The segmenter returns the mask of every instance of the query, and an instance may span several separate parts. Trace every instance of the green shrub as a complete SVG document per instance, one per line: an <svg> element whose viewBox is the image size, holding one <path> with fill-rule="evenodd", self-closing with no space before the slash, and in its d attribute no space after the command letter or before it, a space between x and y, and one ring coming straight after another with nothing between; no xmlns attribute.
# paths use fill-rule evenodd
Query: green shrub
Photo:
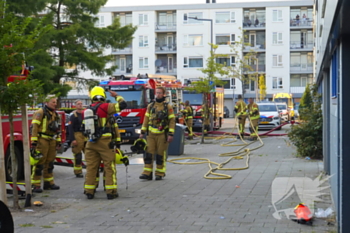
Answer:
<svg viewBox="0 0 350 233"><path fill-rule="evenodd" d="M317 92L317 88L315 84L311 89L312 102L310 106L306 108L303 108L303 121L301 121L299 125L293 125L288 133L289 138L293 145L297 146L297 152L298 156L319 159L323 158L322 136L323 120L322 116L321 103L321 95ZM304 91L303 98L306 92L306 95L311 94Z"/></svg>

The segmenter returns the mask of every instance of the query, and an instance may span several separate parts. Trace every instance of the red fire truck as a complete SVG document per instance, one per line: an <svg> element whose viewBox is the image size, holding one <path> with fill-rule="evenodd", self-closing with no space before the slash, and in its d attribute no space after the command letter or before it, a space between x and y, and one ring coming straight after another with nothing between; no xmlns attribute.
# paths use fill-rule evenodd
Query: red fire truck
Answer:
<svg viewBox="0 0 350 233"><path fill-rule="evenodd" d="M217 129L221 128L224 114L224 88L216 87L214 92L205 95L207 102L212 110L213 115L213 129ZM201 112L203 101L203 94L190 91L186 90L183 90L183 99L184 103L187 99L190 103L190 104L194 111L193 124L193 129L201 132L202 126L202 110Z"/></svg>
<svg viewBox="0 0 350 233"><path fill-rule="evenodd" d="M110 90L115 91L124 98L127 103L127 109L125 109L116 117L122 138L130 141L136 140L139 136L145 114L147 109L147 105L153 101L155 97L155 90L156 86L161 86L165 87L167 91L166 95L167 97L167 101L173 105L175 114L179 113L180 103L182 99L182 86L181 82L175 79L153 78L123 77L123 80L115 80L101 81L99 86ZM115 103L115 99L107 92L107 102Z"/></svg>

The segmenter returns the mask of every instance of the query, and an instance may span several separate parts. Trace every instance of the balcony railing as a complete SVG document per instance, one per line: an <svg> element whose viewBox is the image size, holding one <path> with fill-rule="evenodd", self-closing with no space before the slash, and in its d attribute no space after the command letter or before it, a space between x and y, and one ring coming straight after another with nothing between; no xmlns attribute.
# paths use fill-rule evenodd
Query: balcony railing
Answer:
<svg viewBox="0 0 350 233"><path fill-rule="evenodd" d="M244 49L243 49L246 53L246 51L255 50L264 50L265 49L265 45L259 44L261 45L249 46L244 46Z"/></svg>
<svg viewBox="0 0 350 233"><path fill-rule="evenodd" d="M161 46L157 44L155 44L155 51L158 52L174 52L178 49L177 48L176 44L171 45L167 45L165 44Z"/></svg>
<svg viewBox="0 0 350 233"><path fill-rule="evenodd" d="M177 72L177 68L176 67L162 66L157 67L157 66L155 67L156 73L164 73L168 74L171 73L175 73Z"/></svg>
<svg viewBox="0 0 350 233"><path fill-rule="evenodd" d="M112 49L112 53L132 53L132 47L125 47L127 48L119 49Z"/></svg>
<svg viewBox="0 0 350 233"><path fill-rule="evenodd" d="M299 41L291 41L290 44L290 49L312 49L313 47L313 42L302 43Z"/></svg>
<svg viewBox="0 0 350 233"><path fill-rule="evenodd" d="M264 22L250 22L246 20L243 20L243 28L247 29L248 27L248 29L251 28L251 29L258 28L265 28L266 23Z"/></svg>
<svg viewBox="0 0 350 233"><path fill-rule="evenodd" d="M311 72L313 71L313 67L312 64L292 64L290 67L290 71L296 71L307 72Z"/></svg>
<svg viewBox="0 0 350 233"><path fill-rule="evenodd" d="M291 19L290 22L290 26L293 27L308 27L313 26L313 19L307 18L303 18L298 20L296 19Z"/></svg>
<svg viewBox="0 0 350 233"><path fill-rule="evenodd" d="M244 68L244 70L243 68L244 72L265 72L266 68L265 64L259 64L258 66L254 65L250 65L251 69L248 70L248 68Z"/></svg>
<svg viewBox="0 0 350 233"><path fill-rule="evenodd" d="M114 70L113 75L129 74L133 73L132 72L132 68L126 68L126 70L122 70L118 69Z"/></svg>
<svg viewBox="0 0 350 233"><path fill-rule="evenodd" d="M292 93L304 93L305 89L305 87L290 87L291 94Z"/></svg>
<svg viewBox="0 0 350 233"><path fill-rule="evenodd" d="M176 23L159 22L156 22L155 25L155 30L160 31L169 31L176 30Z"/></svg>

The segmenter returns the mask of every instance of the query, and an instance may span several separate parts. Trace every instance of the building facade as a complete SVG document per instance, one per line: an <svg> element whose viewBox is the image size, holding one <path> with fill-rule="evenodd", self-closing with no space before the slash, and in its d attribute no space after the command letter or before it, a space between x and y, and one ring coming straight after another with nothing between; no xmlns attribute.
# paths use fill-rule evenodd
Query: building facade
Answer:
<svg viewBox="0 0 350 233"><path fill-rule="evenodd" d="M350 224L349 220L350 212L350 202L348 198L350 195L350 189L347 183L350 178L350 158L349 156L350 146L347 140L350 138L350 128L346 118L350 115L350 110L346 103L348 86L350 90L350 67L347 62L350 61L350 26L347 24L350 19L350 1L342 0L327 1L325 0L317 0L315 3L315 18L317 27L315 27L315 76L319 91L322 95L323 125L323 144L324 166L325 173L329 175L333 201L335 205L338 228L338 232L350 232Z"/></svg>
<svg viewBox="0 0 350 233"><path fill-rule="evenodd" d="M236 56L231 46L242 38L250 46L244 46L240 52L245 53L255 50L257 59L252 61L251 68L259 75L265 75L267 98L271 98L274 93L285 92L293 94L296 102L298 102L304 91L306 84L313 80L313 0L304 1L275 1L235 3L216 3L204 4L115 7L105 7L100 9L98 27L109 26L116 17L120 18L121 26L131 24L138 27L132 43L127 48L120 50L106 50L107 54L115 55L115 63L119 68L114 72L114 76L126 75L149 74L170 75L175 76L183 82L196 80L203 75L199 68L205 67L206 61L210 55L210 43L219 45L215 53L226 55L216 61L231 66L235 66L237 61ZM243 91L245 98L255 97L257 85L253 81L243 84L237 79L222 77L225 82L225 104L229 109L233 108L234 98ZM197 20L193 18L206 20Z"/></svg>

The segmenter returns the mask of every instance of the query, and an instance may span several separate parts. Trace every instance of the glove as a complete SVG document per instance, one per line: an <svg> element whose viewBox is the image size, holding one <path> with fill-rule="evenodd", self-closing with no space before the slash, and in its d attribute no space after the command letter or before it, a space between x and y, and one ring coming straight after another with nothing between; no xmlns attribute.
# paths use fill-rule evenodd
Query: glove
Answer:
<svg viewBox="0 0 350 233"><path fill-rule="evenodd" d="M31 142L31 146L32 148L36 148L37 147L37 143L38 142L35 141Z"/></svg>
<svg viewBox="0 0 350 233"><path fill-rule="evenodd" d="M125 156L120 160L125 164L123 165L128 166L129 164L129 160L127 156Z"/></svg>
<svg viewBox="0 0 350 233"><path fill-rule="evenodd" d="M117 141L116 148L120 149L121 145L121 144L122 143L118 142Z"/></svg>

